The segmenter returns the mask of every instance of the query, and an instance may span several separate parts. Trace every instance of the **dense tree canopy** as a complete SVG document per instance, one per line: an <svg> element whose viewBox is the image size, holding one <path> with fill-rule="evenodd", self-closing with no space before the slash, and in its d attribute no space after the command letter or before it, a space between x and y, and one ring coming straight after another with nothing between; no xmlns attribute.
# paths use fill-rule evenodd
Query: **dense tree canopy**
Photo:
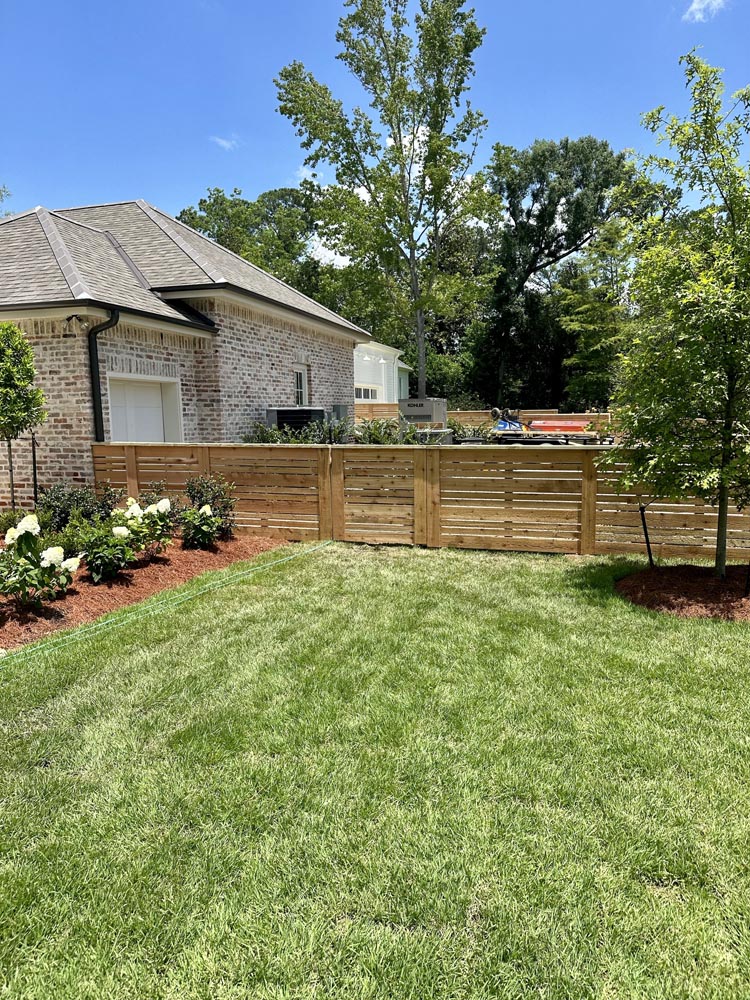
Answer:
<svg viewBox="0 0 750 1000"><path fill-rule="evenodd" d="M311 252L311 241L315 232L315 220L312 199L309 193L299 188L281 188L265 192L253 201L244 198L240 189L235 188L229 196L221 188L212 188L196 207L188 207L179 214L179 219L231 250L297 287L303 286L306 282L315 287L315 259Z"/></svg>
<svg viewBox="0 0 750 1000"><path fill-rule="evenodd" d="M629 186L634 173L623 153L615 153L607 142L589 136L578 140L538 141L525 150L497 144L488 172L489 182L502 215L496 246L498 274L494 289L494 319L484 329L475 380L485 398L504 405L557 406L564 397L568 374L566 363L576 347L571 328L560 322L560 304L551 293L554 268L582 253L603 225L622 211L623 190Z"/></svg>

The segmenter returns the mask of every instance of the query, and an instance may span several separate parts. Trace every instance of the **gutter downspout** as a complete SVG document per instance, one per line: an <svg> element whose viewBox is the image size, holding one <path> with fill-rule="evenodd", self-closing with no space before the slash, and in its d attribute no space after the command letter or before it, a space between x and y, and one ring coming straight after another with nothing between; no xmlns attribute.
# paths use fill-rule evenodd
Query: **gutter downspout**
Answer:
<svg viewBox="0 0 750 1000"><path fill-rule="evenodd" d="M104 442L104 428L100 371L99 364L98 335L103 332L117 325L120 318L120 310L112 308L110 312L109 319L100 324L93 327L88 331L88 346L94 422L94 436L97 443Z"/></svg>

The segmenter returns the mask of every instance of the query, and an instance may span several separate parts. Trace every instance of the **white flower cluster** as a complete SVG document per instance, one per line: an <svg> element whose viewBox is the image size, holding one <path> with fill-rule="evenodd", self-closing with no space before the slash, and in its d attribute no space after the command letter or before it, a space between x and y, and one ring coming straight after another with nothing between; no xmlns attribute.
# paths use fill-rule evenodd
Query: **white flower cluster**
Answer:
<svg viewBox="0 0 750 1000"><path fill-rule="evenodd" d="M64 557L64 549L60 546L52 546L42 551L40 564L42 568L58 567L63 571L71 574L77 571L80 565L80 557L72 557L66 560Z"/></svg>
<svg viewBox="0 0 750 1000"><path fill-rule="evenodd" d="M164 498L158 501L158 503L147 506L145 512L134 497L127 497L125 510L116 507L111 513L115 516L123 516L128 520L134 519L139 521L143 518L144 514L167 514L171 509L171 503L168 498Z"/></svg>
<svg viewBox="0 0 750 1000"><path fill-rule="evenodd" d="M13 546L19 537L26 533L36 536L40 535L40 527L38 519L35 514L29 514L24 517L15 528L9 528L5 536L5 547Z"/></svg>
<svg viewBox="0 0 750 1000"><path fill-rule="evenodd" d="M210 505L207 504L200 508L199 513L205 515L210 516L214 516Z"/></svg>

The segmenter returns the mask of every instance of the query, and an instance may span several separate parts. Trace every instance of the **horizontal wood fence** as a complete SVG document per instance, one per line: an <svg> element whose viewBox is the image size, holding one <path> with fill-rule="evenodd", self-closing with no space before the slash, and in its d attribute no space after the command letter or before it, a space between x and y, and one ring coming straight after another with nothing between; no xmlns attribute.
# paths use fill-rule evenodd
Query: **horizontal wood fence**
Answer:
<svg viewBox="0 0 750 1000"><path fill-rule="evenodd" d="M180 495L189 476L218 472L236 485L238 528L251 533L294 540L335 539L354 542L409 544L549 553L638 554L644 551L638 495L617 491L618 468L606 465L606 450L597 447L423 446L213 445L113 444L93 446L96 481L119 486L135 497L154 481L165 481L169 492ZM717 511L699 502L650 503L647 516L655 554L688 558L712 555L716 534ZM732 512L729 523L729 553L732 558L750 557L750 514Z"/></svg>
<svg viewBox="0 0 750 1000"><path fill-rule="evenodd" d="M531 423L535 421L558 422L572 421L579 423L584 421L597 430L607 428L611 423L611 416L608 412L600 413L561 413L556 410L522 410L518 411L519 419L524 422ZM455 410L448 413L449 419L453 419L465 426L476 427L493 424L490 410Z"/></svg>
<svg viewBox="0 0 750 1000"><path fill-rule="evenodd" d="M356 402L354 408L355 418L355 422L377 419L398 419L400 415L399 403L368 403Z"/></svg>
<svg viewBox="0 0 750 1000"><path fill-rule="evenodd" d="M542 421L574 421L578 423L585 421L597 430L610 426L612 416L608 413L561 413L557 410L519 410L519 417L523 422ZM355 407L355 421L399 418L400 412L398 403L356 402ZM493 424L490 410L455 410L447 412L449 419L454 419L463 425L469 427L477 427Z"/></svg>

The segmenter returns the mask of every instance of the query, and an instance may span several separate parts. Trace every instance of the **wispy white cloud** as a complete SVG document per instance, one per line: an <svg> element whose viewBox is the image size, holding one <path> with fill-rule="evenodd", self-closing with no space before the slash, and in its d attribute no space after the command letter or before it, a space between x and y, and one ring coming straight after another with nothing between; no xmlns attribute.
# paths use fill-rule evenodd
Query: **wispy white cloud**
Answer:
<svg viewBox="0 0 750 1000"><path fill-rule="evenodd" d="M715 16L723 9L727 6L728 0L692 0L691 5L683 16L683 20L694 22L703 22Z"/></svg>
<svg viewBox="0 0 750 1000"><path fill-rule="evenodd" d="M230 152L236 150L241 144L238 136L233 133L230 137L210 136L209 140L214 143L226 152Z"/></svg>

